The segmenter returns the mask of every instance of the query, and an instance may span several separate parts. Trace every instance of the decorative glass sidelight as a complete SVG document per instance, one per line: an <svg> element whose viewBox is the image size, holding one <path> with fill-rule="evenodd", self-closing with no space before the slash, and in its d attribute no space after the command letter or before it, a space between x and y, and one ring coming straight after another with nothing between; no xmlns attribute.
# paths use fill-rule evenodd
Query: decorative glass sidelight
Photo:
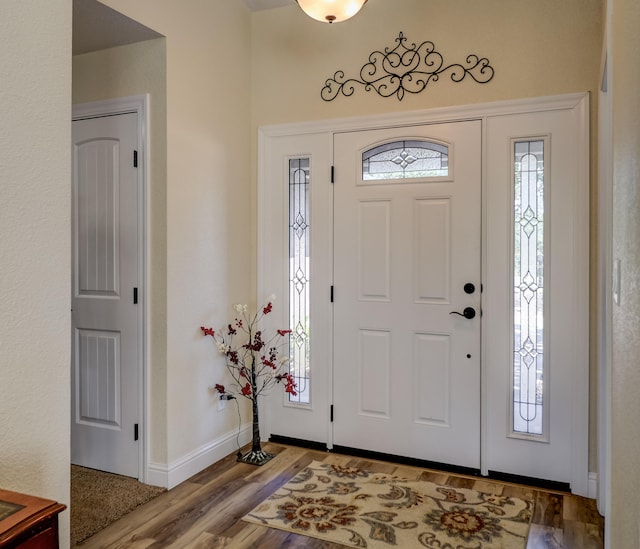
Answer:
<svg viewBox="0 0 640 549"><path fill-rule="evenodd" d="M310 231L309 219L310 209L310 194L309 190L310 176L310 158L289 159L289 298L290 344L291 373L295 378L298 395L288 394L289 403L310 404L310 372L309 319Z"/></svg>
<svg viewBox="0 0 640 549"><path fill-rule="evenodd" d="M403 140L380 145L364 152L362 156L362 181L369 181L395 179L418 178L441 177L449 175L449 161L448 148L444 145L424 140Z"/></svg>
<svg viewBox="0 0 640 549"><path fill-rule="evenodd" d="M545 414L544 389L545 370L544 359L544 322L545 304L544 300L545 208L545 170L544 161L545 141L541 139L514 142L514 221L513 272L514 276L513 301L513 340L514 346L512 378L513 395L512 402L513 434L540 436L544 435L543 411Z"/></svg>

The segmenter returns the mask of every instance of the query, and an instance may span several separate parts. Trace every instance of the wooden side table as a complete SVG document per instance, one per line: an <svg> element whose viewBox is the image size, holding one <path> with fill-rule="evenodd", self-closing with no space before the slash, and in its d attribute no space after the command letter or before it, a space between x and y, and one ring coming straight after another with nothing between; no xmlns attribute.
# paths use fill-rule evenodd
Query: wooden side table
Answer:
<svg viewBox="0 0 640 549"><path fill-rule="evenodd" d="M55 549L59 548L58 525L58 514L67 507L54 501L0 489L0 549Z"/></svg>

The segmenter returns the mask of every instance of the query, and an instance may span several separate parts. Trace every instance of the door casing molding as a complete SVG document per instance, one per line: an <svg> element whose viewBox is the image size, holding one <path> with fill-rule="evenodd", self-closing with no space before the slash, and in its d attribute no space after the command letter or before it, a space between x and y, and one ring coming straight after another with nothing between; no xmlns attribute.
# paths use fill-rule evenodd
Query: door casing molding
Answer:
<svg viewBox="0 0 640 549"><path fill-rule="evenodd" d="M147 243L147 236L150 232L147 215L148 175L149 149L148 145L149 125L149 94L140 95L76 104L72 106L72 121L133 113L137 114L138 118L137 138L138 156L138 271L140 275L140 285L138 289L138 298L142 305L138 310L138 326L141 339L138 349L138 405L140 449L138 459L138 480L147 484L149 473L149 465L147 460L149 441L149 435L146 421L149 416L147 395L149 391L147 385L149 381L147 364L148 348L147 320L150 305L146 289L150 287L146 269L148 248Z"/></svg>
<svg viewBox="0 0 640 549"><path fill-rule="evenodd" d="M586 92L553 96L511 100L413 111L314 121L262 126L258 129L258 140L259 152L264 150L264 139L272 137L327 132L333 133L390 127L430 123L449 122L471 119L480 119L496 116L554 110L572 109L590 95ZM261 171L257 173L260 181Z"/></svg>
<svg viewBox="0 0 640 549"><path fill-rule="evenodd" d="M269 257L265 250L265 236L270 215L260 205L265 204L268 191L267 154L270 140L278 137L326 134L327 147L331 147L334 134L342 132L459 121L474 119L483 120L482 153L482 197L486 196L487 187L486 130L485 121L492 117L560 110L573 110L580 128L580 141L578 148L582 155L577 166L579 180L589 181L589 93L575 93L555 96L519 99L416 111L265 126L258 128L258 165L257 184L258 216L257 287L258 295L269 293L269 288L264 285L265 274L269 268ZM586 192L577 208L578 216L574 224L575 229L584 229L577 240L577 249L574 258L584 276L576 281L575 295L583 295L587 298L579 302L573 312L587 338L584 342L576 341L576 355L573 362L578 395L589 395L589 360L588 337L589 315L589 193ZM571 460L573 473L571 483L573 493L585 496L589 495L590 477L588 469L589 443L589 399L575 399L573 406L574 411ZM487 475L486 456L487 427L486 418L486 390L481 392L481 472ZM486 262L484 256L487 239L486 227L487 205L483 200L482 227L483 257L482 274L485 280ZM487 376L483 350L481 362L481 385L486 388ZM269 433L268 418L263 418L263 432ZM481 344L484 350L487 343L483 336ZM330 448L333 442L329 435L327 442ZM326 396L330 405L331 395ZM330 422L326 430L330 433Z"/></svg>

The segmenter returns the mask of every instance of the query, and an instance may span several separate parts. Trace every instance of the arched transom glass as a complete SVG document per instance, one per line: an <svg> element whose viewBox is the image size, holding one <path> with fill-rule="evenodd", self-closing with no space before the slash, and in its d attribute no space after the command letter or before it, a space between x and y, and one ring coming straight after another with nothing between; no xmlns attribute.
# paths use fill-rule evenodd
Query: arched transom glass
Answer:
<svg viewBox="0 0 640 549"><path fill-rule="evenodd" d="M442 177L449 175L449 151L447 146L427 140L400 140L376 146L362 153L362 178L365 181L389 179L398 179Z"/></svg>

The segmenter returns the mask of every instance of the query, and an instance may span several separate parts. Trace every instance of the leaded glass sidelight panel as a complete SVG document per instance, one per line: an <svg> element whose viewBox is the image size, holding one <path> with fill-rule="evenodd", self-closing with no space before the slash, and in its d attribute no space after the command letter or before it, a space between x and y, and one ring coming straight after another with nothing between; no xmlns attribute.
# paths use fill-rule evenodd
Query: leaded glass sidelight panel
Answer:
<svg viewBox="0 0 640 549"><path fill-rule="evenodd" d="M310 204L310 165L309 158L289 159L289 319L291 332L289 345L291 365L290 373L294 376L297 387L297 396L288 394L289 403L310 404L309 319L310 249L310 226L309 222Z"/></svg>
<svg viewBox="0 0 640 549"><path fill-rule="evenodd" d="M440 177L449 176L449 160L448 147L438 143L424 140L402 140L380 145L366 151L362 155L362 177L364 181L395 179Z"/></svg>
<svg viewBox="0 0 640 549"><path fill-rule="evenodd" d="M514 141L514 179L513 226L514 231L513 262L514 285L513 290L513 366L512 375L513 399L512 428L514 434L544 436L545 397L544 388L545 373L544 354L544 328L545 306L544 294L545 248L545 140Z"/></svg>

